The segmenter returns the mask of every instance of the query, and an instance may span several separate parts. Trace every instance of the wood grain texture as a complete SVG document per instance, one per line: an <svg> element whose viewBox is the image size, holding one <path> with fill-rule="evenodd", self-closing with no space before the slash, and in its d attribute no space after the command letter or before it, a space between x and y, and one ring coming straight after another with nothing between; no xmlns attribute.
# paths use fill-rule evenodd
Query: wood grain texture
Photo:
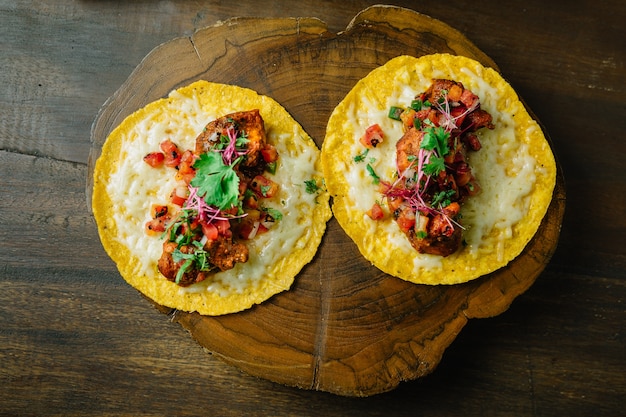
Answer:
<svg viewBox="0 0 626 417"><path fill-rule="evenodd" d="M491 57L548 129L566 178L567 203L560 240L553 258L532 286L512 303L506 313L488 319L470 320L446 351L434 373L402 384L392 391L364 398L344 397L313 390L301 390L254 377L208 353L180 326L155 309L123 280L101 246L84 197L91 124L103 103L113 94L154 47L178 37L191 37L196 30L239 16L266 18L315 17L326 23L331 34L342 32L358 12L373 3L368 1L300 0L294 3L272 0L241 0L233 2L90 0L0 0L0 209L0 379L0 416L289 416L387 417L392 416L622 416L626 386L626 243L626 183L625 168L626 95L625 2L621 0L592 1L488 0L480 1L399 0L392 2L437 18L458 30ZM297 107L307 108L304 98Z"/></svg>
<svg viewBox="0 0 626 417"><path fill-rule="evenodd" d="M393 389L402 381L423 377L436 368L443 354L470 318L492 317L505 311L514 299L529 288L553 254L558 240L565 204L565 191L561 173L551 207L538 233L519 258L495 273L466 284L446 287L413 285L381 273L364 260L333 219L315 260L302 271L291 290L245 312L221 317L208 317L160 308L188 330L200 344L227 362L253 375L284 384L349 396L368 396ZM94 146L91 162L98 156L99 148L109 132L131 112L165 95L171 90L201 79L244 86L270 96L286 107L321 147L326 121L334 107L357 81L375 67L400 54L422 55L437 52L448 52L468 56L497 69L495 63L461 34L442 22L406 9L378 5L360 12L340 34L331 34L319 19L233 19L161 45L149 54L119 90L105 104L93 126L92 135Z"/></svg>

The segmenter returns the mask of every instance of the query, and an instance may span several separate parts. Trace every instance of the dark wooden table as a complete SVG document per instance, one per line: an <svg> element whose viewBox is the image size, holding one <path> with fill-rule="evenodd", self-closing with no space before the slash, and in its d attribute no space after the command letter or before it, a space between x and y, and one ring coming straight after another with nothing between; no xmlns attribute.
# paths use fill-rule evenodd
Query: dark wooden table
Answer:
<svg viewBox="0 0 626 417"><path fill-rule="evenodd" d="M327 23L329 32L339 33L368 2L326 2L303 0L298 2L242 1L219 5L189 1L167 2L81 1L59 0L46 2L0 2L0 308L0 415L156 415L267 416L512 415L623 416L622 400L626 393L626 287L626 180L624 176L626 114L626 3L619 1L393 2L441 20L457 29L491 57L543 123L551 137L566 179L567 204L559 248L534 285L498 317L471 321L448 349L434 374L402 384L394 391L366 398L350 398L287 387L249 376L209 354L124 282L101 247L85 194L91 125L100 107L120 86L148 52L161 43L235 16L275 17L314 16Z"/></svg>

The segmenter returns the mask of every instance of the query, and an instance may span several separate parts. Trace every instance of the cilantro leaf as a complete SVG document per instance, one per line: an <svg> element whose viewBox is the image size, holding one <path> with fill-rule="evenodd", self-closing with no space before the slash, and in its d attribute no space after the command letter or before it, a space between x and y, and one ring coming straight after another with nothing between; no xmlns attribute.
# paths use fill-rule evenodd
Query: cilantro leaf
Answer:
<svg viewBox="0 0 626 417"><path fill-rule="evenodd" d="M309 194L314 194L319 191L320 187L318 185L316 180L314 179L309 179L311 180L305 180L304 182L306 187L305 191Z"/></svg>
<svg viewBox="0 0 626 417"><path fill-rule="evenodd" d="M380 178L376 173L373 167L368 163L366 167L367 170L369 174L373 179L373 183L375 184L379 184L380 180Z"/></svg>
<svg viewBox="0 0 626 417"><path fill-rule="evenodd" d="M266 212L269 216L271 216L275 221L279 221L283 218L283 214L279 211L273 208L269 207L262 207L262 211Z"/></svg>
<svg viewBox="0 0 626 417"><path fill-rule="evenodd" d="M198 195L202 197L208 205L214 206L221 210L230 208L238 203L239 189L239 178L233 168L239 160L237 160L230 166L224 164L221 154L216 152L209 152L201 155L194 165L197 173L190 183L193 186L198 188Z"/></svg>
<svg viewBox="0 0 626 417"><path fill-rule="evenodd" d="M275 161L271 162L268 162L265 167L265 170L270 173L273 174L277 173L276 172L277 166L277 162Z"/></svg>
<svg viewBox="0 0 626 417"><path fill-rule="evenodd" d="M165 238L167 235L169 242L176 242L180 246L189 244L193 237L193 231L190 226L192 220L197 214L196 210L182 209L174 220L169 225L163 233L161 239ZM182 234L177 234L182 230ZM185 225L187 227L181 227Z"/></svg>
<svg viewBox="0 0 626 417"><path fill-rule="evenodd" d="M261 190L261 193L263 197L267 197L268 192L272 189L272 186L270 185L262 185L260 186Z"/></svg>
<svg viewBox="0 0 626 417"><path fill-rule="evenodd" d="M423 169L426 174L430 176L434 176L445 170L444 158L449 152L448 140L451 135L441 127L431 127L425 129L425 133L420 144L420 148L424 149L431 152L427 162L424 166Z"/></svg>
<svg viewBox="0 0 626 417"><path fill-rule="evenodd" d="M436 207L436 206L440 205L443 207L445 207L451 204L451 198L455 196L456 192L455 190L444 190L437 193L433 196L432 202L432 206Z"/></svg>
<svg viewBox="0 0 626 417"><path fill-rule="evenodd" d="M420 146L422 148L426 150L431 150L431 151L436 149L438 144L435 135L431 133L431 129L427 129L421 141Z"/></svg>
<svg viewBox="0 0 626 417"><path fill-rule="evenodd" d="M353 158L354 162L358 163L364 161L368 154L369 150L369 149L366 148L363 152Z"/></svg>
<svg viewBox="0 0 626 417"><path fill-rule="evenodd" d="M193 259L187 259L181 266L178 271L175 278L175 284L179 284L185 272L191 267L193 263Z"/></svg>
<svg viewBox="0 0 626 417"><path fill-rule="evenodd" d="M425 133L420 145L420 147L427 150L436 151L438 155L442 157L447 155L449 152L448 140L451 135L442 127L430 127L425 129Z"/></svg>
<svg viewBox="0 0 626 417"><path fill-rule="evenodd" d="M207 271L211 269L211 265L209 262L209 254L204 250L202 245L200 242L194 241L192 244L196 247L195 251L191 253L185 253L176 248L172 253L172 260L177 263L184 260L184 262L179 269L174 282L178 284L182 278L185 272L195 264L196 269L202 271Z"/></svg>
<svg viewBox="0 0 626 417"><path fill-rule="evenodd" d="M431 155L428 163L423 166L423 170L427 175L431 176L435 176L439 174L439 172L444 171L445 169L444 159L433 155Z"/></svg>
<svg viewBox="0 0 626 417"><path fill-rule="evenodd" d="M214 150L224 150L230 145L234 146L238 150L246 147L246 146L249 141L246 132L237 130L234 125L234 120L228 119L229 123L233 124L227 128L226 132L219 135L218 141L213 147Z"/></svg>

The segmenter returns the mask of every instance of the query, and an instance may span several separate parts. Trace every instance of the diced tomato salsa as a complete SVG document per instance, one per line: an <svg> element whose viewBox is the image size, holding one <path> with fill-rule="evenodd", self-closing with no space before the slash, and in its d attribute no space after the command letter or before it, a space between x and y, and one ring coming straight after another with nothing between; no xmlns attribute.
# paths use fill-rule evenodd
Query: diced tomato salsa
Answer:
<svg viewBox="0 0 626 417"><path fill-rule="evenodd" d="M396 156L397 176L392 182L379 180L379 189L400 230L408 236L411 243L419 252L447 256L456 251L461 244L461 229L459 213L460 204L468 197L475 195L480 189L467 160L467 151L480 151L481 145L475 132L483 127L493 129L491 114L480 108L479 98L460 83L450 80L433 80L431 86L424 92L417 95L409 107L403 109L393 105L388 113L389 118L401 121L404 134L396 143ZM367 128L359 140L366 149L372 149L382 142L385 136L379 124L373 124ZM381 204L376 203L366 213L371 219L378 220L385 218ZM358 163L363 159L355 158Z"/></svg>
<svg viewBox="0 0 626 417"><path fill-rule="evenodd" d="M279 155L277 149L265 141L263 123L258 111L234 113L211 122L196 140L196 150L182 149L168 138L159 144L159 151L150 152L142 159L154 169L174 169L177 184L171 191L167 205L152 205L150 219L145 224L146 234L166 237L163 248L163 253L158 263L159 270L169 280L185 286L205 279L208 271L215 269L223 270L232 268L236 262L247 262L248 248L235 239L249 240L270 230L282 214L264 207L264 200L275 197L279 191L280 185L267 176L275 172ZM220 197L210 201L220 201L219 205L209 205L205 199L214 190ZM217 174L213 169L230 174L228 182ZM217 188L213 184L214 178L219 178ZM239 126L244 126L247 130L239 130ZM232 193L238 190L238 198ZM233 199L237 202L231 205Z"/></svg>

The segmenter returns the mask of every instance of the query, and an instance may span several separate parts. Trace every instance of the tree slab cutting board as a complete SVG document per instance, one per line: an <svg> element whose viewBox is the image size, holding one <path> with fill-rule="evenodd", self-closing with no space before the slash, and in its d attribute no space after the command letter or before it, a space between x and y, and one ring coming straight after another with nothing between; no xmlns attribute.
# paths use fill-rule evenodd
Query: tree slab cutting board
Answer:
<svg viewBox="0 0 626 417"><path fill-rule="evenodd" d="M334 219L330 221L316 257L297 277L292 288L244 312L216 317L208 317L157 306L159 310L187 329L193 338L212 354L252 375L298 388L324 391L346 396L367 396L391 390L403 381L417 379L434 371L447 347L452 343L469 319L491 317L504 312L514 299L530 287L544 268L556 249L565 206L564 180L560 168L552 201L538 232L519 257L500 270L465 284L449 286L415 285L382 273L365 260ZM393 57L406 54L416 56L442 52L467 56L497 70L497 65L459 32L442 22L411 10L388 6L373 6L357 14L343 33L330 33L325 23L315 18L282 18L278 19L234 18L158 46L140 64L115 94L104 104L92 126L92 150L89 163L92 167L108 134L129 114L175 89L201 79L246 87L273 98L286 108L321 148L329 115L357 81ZM90 202L91 188L88 184L87 193Z"/></svg>

